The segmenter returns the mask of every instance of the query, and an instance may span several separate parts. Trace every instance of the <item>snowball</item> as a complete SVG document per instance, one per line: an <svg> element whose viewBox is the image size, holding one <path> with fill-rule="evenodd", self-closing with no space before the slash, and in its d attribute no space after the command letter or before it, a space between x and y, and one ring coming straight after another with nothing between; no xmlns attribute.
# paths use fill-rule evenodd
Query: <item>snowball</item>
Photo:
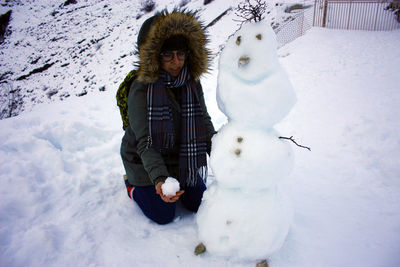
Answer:
<svg viewBox="0 0 400 267"><path fill-rule="evenodd" d="M273 186L287 177L292 170L294 163L294 157L291 145L287 140L279 139L280 134L276 131L272 129L267 130L255 129L249 129L237 123L231 122L224 126L212 140L212 150L210 156L210 166L220 187L235 188L240 188L253 191Z"/></svg>
<svg viewBox="0 0 400 267"><path fill-rule="evenodd" d="M209 252L216 255L232 258L235 260L252 260L265 258L281 248L289 230L293 215L291 204L288 198L281 194L277 187L255 193L250 193L246 194L239 190L229 190L223 189L213 184L204 192L203 201L196 216L196 221L198 225L199 237L200 241L203 242Z"/></svg>
<svg viewBox="0 0 400 267"><path fill-rule="evenodd" d="M162 189L163 194L166 196L175 196L176 194L176 192L180 190L180 185L178 180L172 177L168 177L162 185L161 187Z"/></svg>
<svg viewBox="0 0 400 267"><path fill-rule="evenodd" d="M219 68L217 94L217 103L222 112L227 116L229 120L238 120L248 125L252 125L257 124L270 127L283 119L290 111L296 101L296 97L289 79L286 73L279 63L276 50L276 37L271 27L266 23L258 23L254 24L246 24L236 33L229 40L221 54L219 62Z"/></svg>

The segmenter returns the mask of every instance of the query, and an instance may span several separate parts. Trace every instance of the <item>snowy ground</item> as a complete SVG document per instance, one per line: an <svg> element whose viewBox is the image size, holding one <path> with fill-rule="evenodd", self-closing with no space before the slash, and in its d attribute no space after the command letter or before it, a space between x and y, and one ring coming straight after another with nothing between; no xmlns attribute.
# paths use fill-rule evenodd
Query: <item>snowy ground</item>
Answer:
<svg viewBox="0 0 400 267"><path fill-rule="evenodd" d="M399 112L400 96L397 73L400 57L397 47L400 40L400 32L363 32L326 30L314 28L304 36L279 50L281 61L291 77L298 96L298 102L290 114L277 128L285 135L294 135L298 142L311 147L312 152L295 147L296 162L292 177L287 183L296 213L293 226L281 251L270 259L270 266L400 266L400 140L398 134L400 130ZM138 207L127 197L122 181L123 168L119 156L119 147L122 134L118 110L114 104L114 92L110 91L90 97L77 98L36 108L33 112L0 122L0 197L0 266L118 266L130 264L137 266L254 266L254 262L238 263L211 255L193 256L193 250L198 243L194 215L181 211L176 222L165 226L156 225L144 217ZM202 83L208 84L208 95L215 95L215 72ZM211 114L218 127L224 119L220 113L211 108Z"/></svg>
<svg viewBox="0 0 400 267"><path fill-rule="evenodd" d="M281 54L290 54L281 60L288 71L296 88L299 101L280 129L312 148L312 152L297 149L296 158L296 166L291 184L292 195L297 213L295 221L286 246L278 257L280 266L308 265L313 266L399 266L400 260L400 161L399 153L400 141L398 133L400 129L399 111L400 97L397 66L400 62L400 54L397 48L400 40L400 31L388 32L365 32L325 30L314 28L304 36L282 49Z"/></svg>
<svg viewBox="0 0 400 267"><path fill-rule="evenodd" d="M277 128L285 136L293 135L298 142L311 147L312 152L294 147L296 163L290 180L286 184L294 203L296 215L290 233L282 249L270 258L270 266L400 266L400 234L400 126L400 96L398 78L400 31L386 32L340 31L313 28L304 36L285 46L279 50L280 59L295 86L298 101L291 113ZM86 97L66 99L62 102L38 106L33 111L14 118L0 121L0 266L230 266L254 266L255 262L233 262L229 259L216 257L207 253L201 256L194 256L193 251L198 242L194 215L182 210L174 223L164 226L156 225L144 217L138 207L127 197L122 180L123 168L119 155L119 147L122 134L119 112L115 103L115 90L107 90ZM215 95L217 69L202 80L211 115L218 128L226 119L216 108Z"/></svg>

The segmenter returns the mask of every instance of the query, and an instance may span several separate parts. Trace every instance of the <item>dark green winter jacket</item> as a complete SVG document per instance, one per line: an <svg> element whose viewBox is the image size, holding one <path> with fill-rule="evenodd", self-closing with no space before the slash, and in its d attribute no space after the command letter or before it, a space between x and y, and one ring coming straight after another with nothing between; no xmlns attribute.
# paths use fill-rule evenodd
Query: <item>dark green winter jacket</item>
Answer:
<svg viewBox="0 0 400 267"><path fill-rule="evenodd" d="M207 134L208 153L210 153L211 143L211 138L215 131L205 105L202 87L199 81L201 75L208 71L210 53L206 48L207 39L202 27L194 13L188 12L178 12L174 10L171 14L165 11L147 20L140 30L137 43L139 55L139 68L137 77L131 86L128 98L128 113L130 125L126 130L121 145L121 155L127 174L128 180L132 185L139 186L153 185L169 176L178 178L179 142L172 149L159 152L152 148L147 148L148 126L147 93L148 84L156 82L159 76L160 67L160 53L164 41L175 35L184 36L188 41L189 55L186 61L192 78L196 81L198 95L203 113ZM174 94L181 90L167 89L169 100L171 106L176 140L180 140L181 115L180 106L177 100L180 96Z"/></svg>
<svg viewBox="0 0 400 267"><path fill-rule="evenodd" d="M148 129L147 94L147 85L137 81L132 84L128 98L128 110L130 122L130 126L126 129L125 134L122 140L121 151L124 166L127 173L128 180L132 185L141 186L154 185L157 179L161 180L168 176L178 177L179 147L179 141L172 149L159 152L152 148L147 148L147 138L149 135ZM171 89L167 89L169 99L172 111L176 139L179 140L181 115L180 105L177 100L179 96L174 94L181 90ZM211 119L207 111L200 82L197 82L198 95L203 113L204 121L207 131L207 139L208 153L210 153L211 147L211 138L215 132Z"/></svg>

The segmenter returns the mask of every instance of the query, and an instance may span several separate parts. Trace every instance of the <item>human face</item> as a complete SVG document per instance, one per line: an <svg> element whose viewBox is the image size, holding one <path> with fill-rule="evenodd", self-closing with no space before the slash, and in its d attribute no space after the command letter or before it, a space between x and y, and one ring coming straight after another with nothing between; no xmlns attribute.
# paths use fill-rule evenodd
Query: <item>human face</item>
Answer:
<svg viewBox="0 0 400 267"><path fill-rule="evenodd" d="M176 77L179 75L185 63L186 56L186 52L174 50L175 51L167 51L162 53L161 56L161 68L171 75L171 76Z"/></svg>

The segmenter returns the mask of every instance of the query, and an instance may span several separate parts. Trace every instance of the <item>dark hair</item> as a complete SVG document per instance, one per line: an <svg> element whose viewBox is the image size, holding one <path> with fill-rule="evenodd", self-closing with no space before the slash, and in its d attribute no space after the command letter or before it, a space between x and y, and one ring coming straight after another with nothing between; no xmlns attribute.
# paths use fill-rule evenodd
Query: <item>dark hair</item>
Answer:
<svg viewBox="0 0 400 267"><path fill-rule="evenodd" d="M161 52L167 51L178 50L188 50L188 48L187 39L182 35L176 35L172 36L166 40L164 42L161 49Z"/></svg>

